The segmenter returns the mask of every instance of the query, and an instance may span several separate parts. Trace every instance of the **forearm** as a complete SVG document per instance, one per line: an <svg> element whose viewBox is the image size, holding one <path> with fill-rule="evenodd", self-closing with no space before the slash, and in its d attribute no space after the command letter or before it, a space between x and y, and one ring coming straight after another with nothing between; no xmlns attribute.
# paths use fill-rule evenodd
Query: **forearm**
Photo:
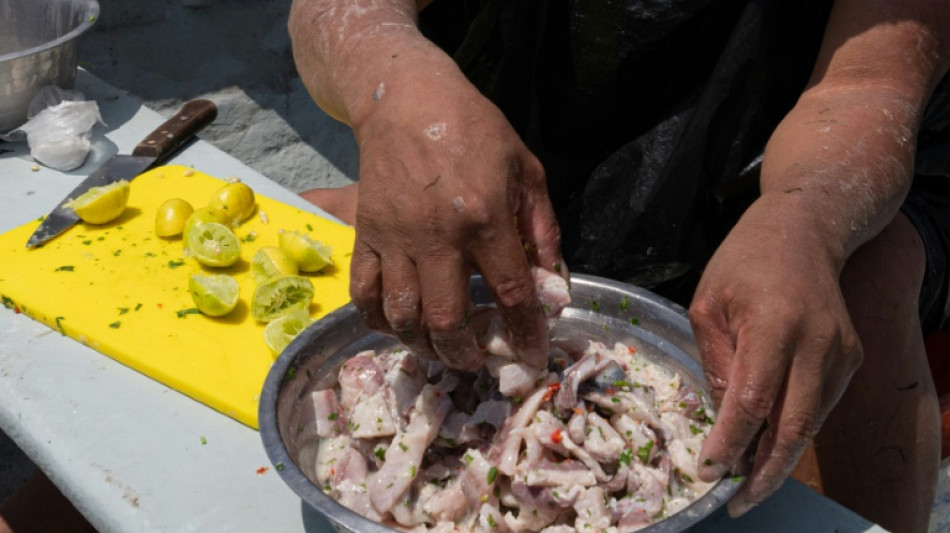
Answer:
<svg viewBox="0 0 950 533"><path fill-rule="evenodd" d="M825 245L830 258L838 269L856 248L879 233L895 215L912 181L917 128L931 91L946 69L947 44L941 40L947 16L913 0L904 2L839 0L809 88L773 134L766 149L761 180L762 201L779 216L789 215L788 225L798 224L801 229L814 232Z"/></svg>
<svg viewBox="0 0 950 533"><path fill-rule="evenodd" d="M288 27L292 39L294 59L302 79L315 102L334 118L351 125L359 121L369 110L374 99L378 100L387 89L387 79L398 64L424 64L428 62L452 62L449 58L423 37L416 26L418 4L412 0L378 0L370 1L326 0L293 0Z"/></svg>
<svg viewBox="0 0 950 533"><path fill-rule="evenodd" d="M839 270L854 250L882 230L896 213L910 185L912 176L916 126L920 112L918 107L888 90L860 89L840 90L819 88L812 92L806 93L770 139L763 162L760 203L767 205L775 217L790 228L810 232L827 247L828 257Z"/></svg>

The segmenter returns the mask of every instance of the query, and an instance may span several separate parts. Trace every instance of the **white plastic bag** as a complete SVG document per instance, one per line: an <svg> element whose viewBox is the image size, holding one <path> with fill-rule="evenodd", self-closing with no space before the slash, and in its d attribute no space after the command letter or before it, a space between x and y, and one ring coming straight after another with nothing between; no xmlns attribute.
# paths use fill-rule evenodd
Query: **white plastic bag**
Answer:
<svg viewBox="0 0 950 533"><path fill-rule="evenodd" d="M33 158L39 162L54 169L65 171L74 169L82 165L91 148L90 131L95 124L102 121L96 101L82 101L83 95L77 91L65 91L56 87L46 87L31 101L30 114L36 109L41 109L22 126L12 132L7 138L16 138L18 132L25 133Z"/></svg>

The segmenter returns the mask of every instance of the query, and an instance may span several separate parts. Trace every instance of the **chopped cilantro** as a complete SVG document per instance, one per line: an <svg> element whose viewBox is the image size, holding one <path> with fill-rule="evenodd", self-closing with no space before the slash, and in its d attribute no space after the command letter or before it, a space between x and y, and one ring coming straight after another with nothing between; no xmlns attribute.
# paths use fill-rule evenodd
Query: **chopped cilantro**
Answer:
<svg viewBox="0 0 950 533"><path fill-rule="evenodd" d="M120 307L121 308L118 308L119 312L119 316L120 315L126 314L129 310L129 308L125 307Z"/></svg>
<svg viewBox="0 0 950 533"><path fill-rule="evenodd" d="M471 465L474 459L470 454L466 453L463 457L463 459L466 464L466 466Z"/></svg>
<svg viewBox="0 0 950 533"><path fill-rule="evenodd" d="M55 270L56 272L63 271L71 272L75 270L73 265L62 265L64 266L57 267Z"/></svg>
<svg viewBox="0 0 950 533"><path fill-rule="evenodd" d="M417 473L417 469L416 465L410 465L410 471L409 473L411 478L415 478Z"/></svg>
<svg viewBox="0 0 950 533"><path fill-rule="evenodd" d="M207 438L206 440L205 436L201 436L200 439L200 443L203 445L207 444Z"/></svg>
<svg viewBox="0 0 950 533"><path fill-rule="evenodd" d="M201 314L200 310L196 308L187 308L176 311L176 313L179 318L183 318L190 314Z"/></svg>
<svg viewBox="0 0 950 533"><path fill-rule="evenodd" d="M629 306L629 304L627 296L625 294L622 299L619 305L620 311L624 311L628 310Z"/></svg>
<svg viewBox="0 0 950 533"><path fill-rule="evenodd" d="M117 329L121 326L121 322L120 321L116 321L116 322L111 323L110 322L109 327L113 329Z"/></svg>
<svg viewBox="0 0 950 533"><path fill-rule="evenodd" d="M487 480L488 484L492 484L495 480L498 472L498 469L494 466L492 466L489 470L487 476Z"/></svg>
<svg viewBox="0 0 950 533"><path fill-rule="evenodd" d="M697 435L703 433L702 429L694 425L690 424L689 427L690 431L693 435Z"/></svg>
<svg viewBox="0 0 950 533"><path fill-rule="evenodd" d="M81 244L88 245L86 246L91 245L92 241L90 240L85 240L81 242L83 243Z"/></svg>
<svg viewBox="0 0 950 533"><path fill-rule="evenodd" d="M654 445L654 441L650 440L645 445L638 448L637 453L637 457L645 464L648 462L650 454L652 450Z"/></svg>
<svg viewBox="0 0 950 533"><path fill-rule="evenodd" d="M113 252L113 256L119 257L117 256L121 255L122 250L120 249L118 249Z"/></svg>
<svg viewBox="0 0 950 533"><path fill-rule="evenodd" d="M405 452L409 449L408 448L403 442L399 442L398 445L400 449L404 452Z"/></svg>
<svg viewBox="0 0 950 533"><path fill-rule="evenodd" d="M185 263L184 259L178 259L176 260L169 260L168 263L168 267L172 269L177 268L184 265Z"/></svg>
<svg viewBox="0 0 950 533"><path fill-rule="evenodd" d="M141 303L137 303L135 307L134 306L134 311L138 311L142 306L142 304Z"/></svg>
<svg viewBox="0 0 950 533"><path fill-rule="evenodd" d="M494 519L492 514L488 514L487 517L487 521L490 527L494 528L498 526Z"/></svg>
<svg viewBox="0 0 950 533"><path fill-rule="evenodd" d="M385 452L386 452L385 448L381 447L377 447L374 452L375 456L381 461L385 461Z"/></svg>
<svg viewBox="0 0 950 533"><path fill-rule="evenodd" d="M280 462L275 465L275 469L279 471L285 470L284 469L285 467L283 463L281 462Z"/></svg>
<svg viewBox="0 0 950 533"><path fill-rule="evenodd" d="M633 453L633 451L629 449L624 449L620 454L618 460L621 464L630 465Z"/></svg>
<svg viewBox="0 0 950 533"><path fill-rule="evenodd" d="M632 317L630 320L630 324L633 325L639 325L639 321L636 317Z"/></svg>
<svg viewBox="0 0 950 533"><path fill-rule="evenodd" d="M600 307L599 301L595 300L590 300L589 305L590 308L594 311L599 311Z"/></svg>
<svg viewBox="0 0 950 533"><path fill-rule="evenodd" d="M611 402L614 403L620 403L621 399L615 396L613 397L611 397Z"/></svg>
<svg viewBox="0 0 950 533"><path fill-rule="evenodd" d="M314 228L313 227L311 224L308 223L305 225L308 231L313 231Z"/></svg>
<svg viewBox="0 0 950 533"><path fill-rule="evenodd" d="M332 412L327 416L328 420L333 421L337 420L338 416L338 413L334 412Z"/></svg>

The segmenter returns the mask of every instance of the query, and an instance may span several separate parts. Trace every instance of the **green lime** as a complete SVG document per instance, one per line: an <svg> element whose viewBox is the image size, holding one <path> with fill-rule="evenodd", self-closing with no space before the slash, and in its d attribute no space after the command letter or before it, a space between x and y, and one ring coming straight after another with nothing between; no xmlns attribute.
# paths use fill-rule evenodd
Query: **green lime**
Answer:
<svg viewBox="0 0 950 533"><path fill-rule="evenodd" d="M194 209L190 203L180 198L173 198L166 201L160 205L156 212L155 227L155 233L160 237L171 237L182 234L186 222L194 211Z"/></svg>
<svg viewBox="0 0 950 533"><path fill-rule="evenodd" d="M314 288L309 279L301 276L283 276L271 280L259 285L252 296L251 309L252 316L257 320L263 322L269 322L298 310L307 311L314 297Z"/></svg>
<svg viewBox="0 0 950 533"><path fill-rule="evenodd" d="M285 275L298 275L298 265L282 248L271 246L263 246L256 252L251 261L251 274L254 281L259 284L267 281L275 277Z"/></svg>
<svg viewBox="0 0 950 533"><path fill-rule="evenodd" d="M207 315L216 317L225 315L234 309L238 301L239 287L238 283L233 277L223 274L218 274L206 276L195 274L190 277L189 284L189 291L198 310Z"/></svg>
<svg viewBox="0 0 950 533"><path fill-rule="evenodd" d="M317 272L328 266L333 264L331 259L332 249L321 241L317 241L298 232L280 231L278 235L279 246L296 262L300 271L305 272Z"/></svg>
<svg viewBox="0 0 950 533"><path fill-rule="evenodd" d="M200 263L212 267L226 267L235 264L240 257L241 245L236 235L225 225L214 222L199 223L191 228L186 235L188 249Z"/></svg>
<svg viewBox="0 0 950 533"><path fill-rule="evenodd" d="M183 230L183 237L187 244L188 235L191 229L196 225L211 222L218 223L229 227L232 219L224 212L219 209L205 206L194 210L192 214L186 220Z"/></svg>
<svg viewBox="0 0 950 533"><path fill-rule="evenodd" d="M127 206L130 194L130 185L128 180L122 180L105 186L93 187L81 195L65 204L66 208L71 208L82 221L92 224L104 224L120 216Z"/></svg>
<svg viewBox="0 0 950 533"><path fill-rule="evenodd" d="M296 310L284 316L277 318L266 325L264 333L265 341L267 345L275 355L279 355L296 336L314 322L306 310Z"/></svg>

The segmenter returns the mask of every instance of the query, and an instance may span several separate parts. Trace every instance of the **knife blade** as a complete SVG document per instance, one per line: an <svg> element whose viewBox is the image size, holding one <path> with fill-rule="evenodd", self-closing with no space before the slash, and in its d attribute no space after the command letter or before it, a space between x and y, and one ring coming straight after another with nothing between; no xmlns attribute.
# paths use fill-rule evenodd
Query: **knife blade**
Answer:
<svg viewBox="0 0 950 533"><path fill-rule="evenodd" d="M78 222L79 218L72 209L65 206L68 202L94 187L103 186L123 180L131 180L143 172L165 160L216 118L217 109L214 103L205 99L195 99L185 103L177 113L154 130L135 147L130 155L114 155L86 178L57 205L44 219L28 240L26 247L32 248L44 243L59 235Z"/></svg>

